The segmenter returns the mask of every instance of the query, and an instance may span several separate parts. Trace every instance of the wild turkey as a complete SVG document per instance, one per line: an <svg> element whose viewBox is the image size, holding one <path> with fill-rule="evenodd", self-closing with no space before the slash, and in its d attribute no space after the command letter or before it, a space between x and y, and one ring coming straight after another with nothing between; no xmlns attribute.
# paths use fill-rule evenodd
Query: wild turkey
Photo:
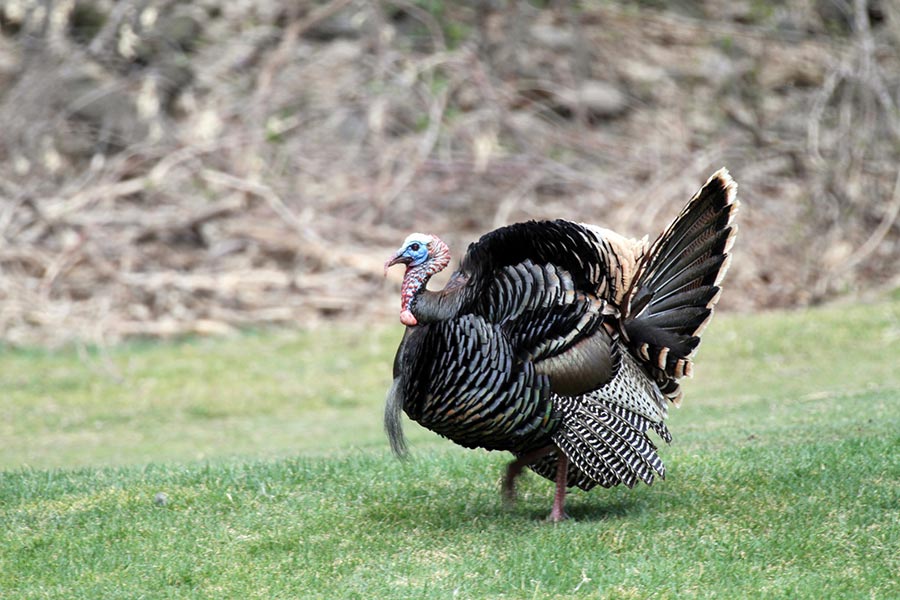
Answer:
<svg viewBox="0 0 900 600"><path fill-rule="evenodd" d="M427 291L427 280L451 261L448 247L437 236L412 233L384 266L407 265L401 292L401 322L407 327L394 361L394 379L386 401L385 426L393 451L402 455L406 448L400 421L401 408L413 420L464 447L511 451L517 458L507 468L502 490L507 499L514 499L516 478L525 466L557 484L550 520L563 520L566 487L590 488L653 482L655 475L665 477L665 468L647 431L652 429L667 443L672 438L665 424L667 400L679 405L682 395L678 380L691 374L693 357L718 298L737 228L732 222L737 206L736 185L724 168L715 173L653 244L627 238L597 226L561 220L518 223L488 233L471 245L443 291Z"/></svg>

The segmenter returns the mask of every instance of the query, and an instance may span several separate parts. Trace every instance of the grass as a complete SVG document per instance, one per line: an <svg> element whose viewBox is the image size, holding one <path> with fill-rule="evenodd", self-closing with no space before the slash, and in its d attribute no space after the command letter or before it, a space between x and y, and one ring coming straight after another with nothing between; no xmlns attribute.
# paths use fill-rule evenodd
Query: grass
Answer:
<svg viewBox="0 0 900 600"><path fill-rule="evenodd" d="M498 480L507 455L460 449L408 423L413 458L400 463L389 455L380 425L381 404L400 327L338 328L302 333L260 333L222 340L190 340L175 344L135 344L100 352L8 350L0 354L0 524L0 598L601 598L692 597L891 598L900 596L900 421L900 299L868 304L749 316L720 315L707 333L682 409L672 411L673 445L662 449L669 479L654 486L572 493L568 508L574 520L553 526L542 521L550 506L553 485L533 475L524 477L519 503L509 510L499 503Z"/></svg>
<svg viewBox="0 0 900 600"><path fill-rule="evenodd" d="M0 412L0 467L27 465L33 468L108 465L245 456L292 456L298 452L328 454L340 446L383 447L379 403L389 382L391 353L403 332L385 328L361 339L357 330L345 329L314 332L254 334L228 339L195 339L176 344L135 344L104 352L93 350L78 352L8 351L0 355L0 384L4 397Z"/></svg>

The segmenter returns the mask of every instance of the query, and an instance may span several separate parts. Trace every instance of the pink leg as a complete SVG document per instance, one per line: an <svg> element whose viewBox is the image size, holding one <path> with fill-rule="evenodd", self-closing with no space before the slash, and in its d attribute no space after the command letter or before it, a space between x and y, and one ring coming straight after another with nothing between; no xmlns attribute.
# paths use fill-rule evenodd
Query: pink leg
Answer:
<svg viewBox="0 0 900 600"><path fill-rule="evenodd" d="M515 481L525 467L556 449L555 445L550 445L527 453L509 463L502 485L502 493L506 503L514 503L516 495L515 486Z"/></svg>
<svg viewBox="0 0 900 600"><path fill-rule="evenodd" d="M553 506L550 514L548 520L555 523L569 518L565 512L564 505L566 493L567 481L568 459L564 453L558 452L558 465L556 477L556 489Z"/></svg>

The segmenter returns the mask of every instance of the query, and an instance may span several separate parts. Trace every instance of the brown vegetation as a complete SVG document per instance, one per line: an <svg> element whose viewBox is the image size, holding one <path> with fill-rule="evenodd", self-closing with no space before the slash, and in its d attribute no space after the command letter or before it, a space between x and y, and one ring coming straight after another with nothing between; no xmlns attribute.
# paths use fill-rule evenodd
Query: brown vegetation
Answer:
<svg viewBox="0 0 900 600"><path fill-rule="evenodd" d="M6 0L0 10L0 332L9 343L57 342L74 339L105 343L128 336L218 332L254 324L302 324L333 316L364 321L396 312L396 287L382 281L381 261L412 230L439 233L459 255L466 243L492 227L524 219L562 217L599 223L636 236L658 231L714 169L727 165L740 184L742 229L722 306L743 309L807 304L848 292L898 285L900 186L900 11L894 3L834 0L770 3L707 1L659 9L654 2L591 3L376 1L337 0L305 3L144 0Z"/></svg>

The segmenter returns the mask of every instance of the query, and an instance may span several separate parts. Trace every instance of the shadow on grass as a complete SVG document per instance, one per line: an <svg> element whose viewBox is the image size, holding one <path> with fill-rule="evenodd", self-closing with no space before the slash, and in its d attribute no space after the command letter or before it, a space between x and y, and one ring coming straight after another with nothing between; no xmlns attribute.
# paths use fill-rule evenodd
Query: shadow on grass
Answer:
<svg viewBox="0 0 900 600"><path fill-rule="evenodd" d="M404 528L413 527L440 532L470 527L476 522L481 529L488 523L495 524L500 528L544 522L553 505L554 484L530 473L524 473L518 485L519 498L512 506L505 503L500 492L500 480L496 475L504 470L486 456L455 453L424 457L400 464L397 469L382 469L360 493L356 504L362 512L363 518ZM621 487L606 489L598 487L588 492L577 490L570 491L566 503L567 512L574 522L597 523L632 519L673 509L672 488L640 485L632 489Z"/></svg>
<svg viewBox="0 0 900 600"><path fill-rule="evenodd" d="M461 494L446 496L435 494L410 497L401 502L373 502L364 509L367 518L380 522L388 522L398 525L406 524L421 529L437 531L455 530L477 523L482 527L489 523L501 528L511 524L544 523L551 510L553 499L553 489L548 487L545 498L533 493L511 505L504 503L500 493L490 494L483 490L473 490L469 498ZM666 503L650 494L609 494L608 490L599 490L596 494L574 495L567 501L566 510L572 522L579 523L611 522L631 518L664 508Z"/></svg>
<svg viewBox="0 0 900 600"><path fill-rule="evenodd" d="M594 498L585 498L579 502L570 502L566 512L577 522L585 522L608 521L628 518L654 508L652 500L646 496L627 496L623 498L610 499Z"/></svg>

